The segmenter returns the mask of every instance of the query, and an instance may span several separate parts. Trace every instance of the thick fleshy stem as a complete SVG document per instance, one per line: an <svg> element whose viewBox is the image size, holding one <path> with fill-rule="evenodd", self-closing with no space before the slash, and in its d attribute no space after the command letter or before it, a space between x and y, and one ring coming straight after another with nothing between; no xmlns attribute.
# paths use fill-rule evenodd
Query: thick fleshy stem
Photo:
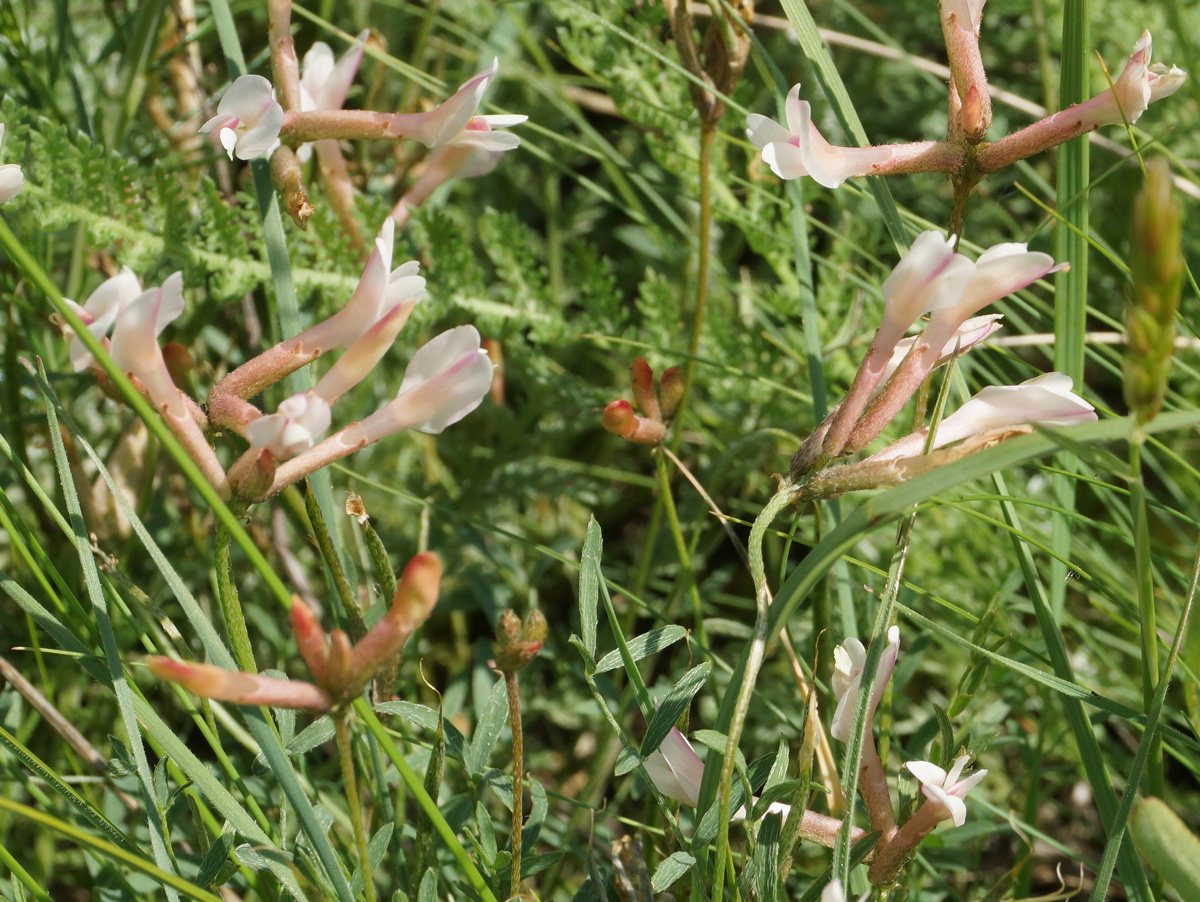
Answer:
<svg viewBox="0 0 1200 902"><path fill-rule="evenodd" d="M777 515L795 500L798 490L786 482L763 508L752 527L748 544L751 574L755 584L756 616L750 649L726 739L718 789L718 825L715 878L712 898L721 899L725 873L720 864L730 854L729 839L732 783L738 743L746 718L757 676L765 654L771 595L767 582L762 546L767 531Z"/></svg>
<svg viewBox="0 0 1200 902"><path fill-rule="evenodd" d="M920 843L942 820L940 807L927 799L924 804L895 832L890 842L885 842L881 839L876 848L876 856L868 871L868 879L876 886L886 886L892 883L900 869L908 858Z"/></svg>
<svg viewBox="0 0 1200 902"><path fill-rule="evenodd" d="M821 447L822 453L834 458L842 453L848 439L854 431L862 413L885 371L893 350L902 336L902 331L884 326L879 327L845 398L831 414Z"/></svg>
<svg viewBox="0 0 1200 902"><path fill-rule="evenodd" d="M303 183L303 175L300 162L294 151L285 145L280 145L270 156L270 171L274 182L283 194L288 215L301 230L307 230L307 222L315 210L309 199Z"/></svg>
<svg viewBox="0 0 1200 902"><path fill-rule="evenodd" d="M508 700L512 739L513 761L512 790L513 797L511 827L511 861L510 898L519 898L521 878L524 776L523 771L523 737L518 679L517 671L505 670L504 675Z"/></svg>
<svg viewBox="0 0 1200 902"><path fill-rule="evenodd" d="M364 824L364 814L361 807L356 781L351 736L344 711L336 711L334 717L339 757L349 813L352 823L363 881L364 895L368 902L375 902L376 895L370 868L369 853Z"/></svg>
<svg viewBox="0 0 1200 902"><path fill-rule="evenodd" d="M274 84L278 95L278 100L285 111L301 109L299 71L294 41L291 35L290 30L292 0L268 0L269 28L269 37Z"/></svg>
<svg viewBox="0 0 1200 902"><path fill-rule="evenodd" d="M430 120L425 113L388 113L366 110L319 110L298 113L294 111L285 112L280 138L288 143L303 143L327 139L400 140L405 139L422 140L427 137L430 130Z"/></svg>
<svg viewBox="0 0 1200 902"><path fill-rule="evenodd" d="M860 761L859 786L872 829L881 832L879 842L880 846L889 842L896 832L895 818L886 776L871 730L868 728L864 740L862 754Z"/></svg>
<svg viewBox="0 0 1200 902"><path fill-rule="evenodd" d="M336 215L352 246L362 259L369 252L354 212L354 187L338 140L320 140L313 144L328 203Z"/></svg>

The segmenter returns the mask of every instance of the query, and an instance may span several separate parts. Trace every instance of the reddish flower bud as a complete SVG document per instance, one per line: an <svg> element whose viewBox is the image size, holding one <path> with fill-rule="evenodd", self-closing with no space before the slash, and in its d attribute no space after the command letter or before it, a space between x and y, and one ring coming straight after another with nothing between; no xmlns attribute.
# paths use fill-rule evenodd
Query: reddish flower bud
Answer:
<svg viewBox="0 0 1200 902"><path fill-rule="evenodd" d="M661 414L664 421L673 418L683 394L684 383L682 368L678 366L673 366L664 371L660 379L660 387L659 394Z"/></svg>
<svg viewBox="0 0 1200 902"><path fill-rule="evenodd" d="M630 368L630 378L633 396L637 405L643 416L653 419L661 419L658 399L654 386L652 370L644 358L639 356L635 358Z"/></svg>
<svg viewBox="0 0 1200 902"><path fill-rule="evenodd" d="M293 604L289 614L290 623L300 652L310 671L318 683L322 683L326 680L329 658L329 644L323 629L309 607L297 597L293 595Z"/></svg>
<svg viewBox="0 0 1200 902"><path fill-rule="evenodd" d="M442 567L437 554L426 552L415 556L408 564L398 583L391 608L369 632L353 647L354 680L361 686L390 660L400 653L410 636L428 617L437 603Z"/></svg>
<svg viewBox="0 0 1200 902"><path fill-rule="evenodd" d="M522 625L515 612L511 610L504 611L498 620L496 629L497 643L496 665L500 670L511 672L520 670L529 664L542 648L547 634L547 626L544 616L535 609L527 617Z"/></svg>

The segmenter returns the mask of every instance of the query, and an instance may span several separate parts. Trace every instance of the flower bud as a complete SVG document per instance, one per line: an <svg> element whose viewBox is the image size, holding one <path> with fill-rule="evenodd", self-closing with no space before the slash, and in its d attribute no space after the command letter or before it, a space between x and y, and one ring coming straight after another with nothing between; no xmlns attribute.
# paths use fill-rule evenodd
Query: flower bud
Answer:
<svg viewBox="0 0 1200 902"><path fill-rule="evenodd" d="M300 653L313 676L318 683L323 683L326 678L330 652L328 640L318 620L309 607L297 597L293 595L293 604L289 613L290 622Z"/></svg>
<svg viewBox="0 0 1200 902"><path fill-rule="evenodd" d="M666 436L666 426L659 420L655 420L635 415L630 404L623 400L617 400L607 406L602 415L601 422L605 429L629 441L646 444L659 444Z"/></svg>
<svg viewBox="0 0 1200 902"><path fill-rule="evenodd" d="M497 622L496 631L497 646L496 653L496 665L499 670L509 672L518 671L527 666L541 650L547 634L547 626L544 616L536 609L530 612L522 625L514 611L508 609L503 612Z"/></svg>
<svg viewBox="0 0 1200 902"><path fill-rule="evenodd" d="M653 372L645 359L639 356L633 361L630 370L630 377L632 392L636 403L642 415L648 418L657 420L661 419L658 397L655 391L653 380Z"/></svg>
<svg viewBox="0 0 1200 902"><path fill-rule="evenodd" d="M415 556L406 567L398 582L391 607L378 622L353 648L355 682L361 685L400 653L411 635L428 617L437 604L442 568L437 554L426 552Z"/></svg>
<svg viewBox="0 0 1200 902"><path fill-rule="evenodd" d="M682 397L684 384L682 367L674 366L664 371L660 379L659 399L662 418L669 421L674 415Z"/></svg>

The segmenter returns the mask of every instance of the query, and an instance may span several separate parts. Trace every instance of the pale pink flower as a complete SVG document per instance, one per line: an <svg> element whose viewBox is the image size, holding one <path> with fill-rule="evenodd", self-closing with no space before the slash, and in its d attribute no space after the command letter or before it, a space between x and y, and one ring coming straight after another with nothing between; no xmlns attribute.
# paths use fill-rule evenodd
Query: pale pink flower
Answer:
<svg viewBox="0 0 1200 902"><path fill-rule="evenodd" d="M842 147L829 144L812 121L811 104L800 99L800 85L796 84L789 93L785 105L787 127L759 114L750 114L747 119L747 136L762 152L762 158L780 178L787 179L808 176L827 188L835 188L848 178L873 174L875 167L891 159L895 151L888 147Z"/></svg>
<svg viewBox="0 0 1200 902"><path fill-rule="evenodd" d="M821 898L821 902L846 902L846 897L839 879L834 878L822 888ZM870 896L873 891L869 890L858 897L857 902L865 902Z"/></svg>
<svg viewBox="0 0 1200 902"><path fill-rule="evenodd" d="M279 404L276 413L260 417L246 426L245 435L252 448L265 448L279 461L312 448L328 429L331 421L331 413L329 403L314 392L294 394Z"/></svg>
<svg viewBox="0 0 1200 902"><path fill-rule="evenodd" d="M938 363L942 362L957 354L965 353L1003 327L1001 321L1003 314L987 314L967 319L945 343L938 357ZM888 362L885 366L880 379L881 384L885 383L896 370L912 348L920 339L919 334L902 340L897 343Z"/></svg>
<svg viewBox="0 0 1200 902"><path fill-rule="evenodd" d="M348 444L370 443L390 434L411 429L435 435L464 417L478 406L491 388L493 367L474 326L463 325L442 333L420 348L410 361L395 399L360 423L346 430L342 441Z"/></svg>
<svg viewBox="0 0 1200 902"><path fill-rule="evenodd" d="M475 115L484 95L498 71L498 59L494 58L489 66L460 86L457 92L431 112L412 116L413 124L406 130L408 135L434 149L450 145L468 146L491 151L506 151L519 146L520 138L513 133L495 130L519 124L527 120L527 115Z"/></svg>
<svg viewBox="0 0 1200 902"><path fill-rule="evenodd" d="M111 340L110 355L118 367L137 378L148 396L160 410L164 410L177 419L190 421L190 413L166 366L158 340L165 327L181 315L184 308L182 272L176 272L167 278L161 287L149 289L131 302L116 317Z"/></svg>
<svg viewBox="0 0 1200 902"><path fill-rule="evenodd" d="M243 75L234 81L219 103L216 115L201 126L200 133L207 134L212 143L223 148L232 160L235 154L240 160L248 160L269 154L277 143L284 116L282 107L275 101L273 88L267 79L258 75Z"/></svg>
<svg viewBox="0 0 1200 902"><path fill-rule="evenodd" d="M1150 31L1143 31L1124 69L1113 84L1092 98L1067 110L1063 113L1083 121L1089 129L1105 125L1120 124L1125 121L1135 124L1151 102L1170 95L1179 89L1187 77L1184 71L1175 66L1168 68L1161 64L1151 65L1152 41Z"/></svg>
<svg viewBox="0 0 1200 902"><path fill-rule="evenodd" d="M14 198L22 190L23 184L23 173L19 164L5 164L0 166L0 205ZM0 122L0 142L2 142L5 132L5 125Z"/></svg>
<svg viewBox="0 0 1200 902"><path fill-rule="evenodd" d="M965 779L959 779L963 769L970 760L970 755L964 755L955 759L949 773L933 763L925 761L909 761L904 766L921 782L921 791L933 805L937 821L951 819L956 827L962 826L966 817L965 797L987 774L987 769L977 771Z"/></svg>
<svg viewBox="0 0 1200 902"><path fill-rule="evenodd" d="M335 62L333 50L325 42L316 42L304 56L300 81L300 103L302 112L341 110L363 56L368 31L364 30L358 35L355 43ZM312 154L312 143L304 143L296 150L297 156L302 162L306 162Z"/></svg>
<svg viewBox="0 0 1200 902"><path fill-rule="evenodd" d="M291 341L308 352L315 349L322 352L351 345L375 326L398 306L416 304L424 294L426 281L419 274L419 263L411 261L391 270L394 239L395 222L388 217L384 222L359 282L351 298L344 307L332 316L302 333Z"/></svg>
<svg viewBox="0 0 1200 902"><path fill-rule="evenodd" d="M890 348L921 315L950 305L961 296L972 277L975 267L967 257L955 251L956 240L935 230L920 233L882 285L885 307L877 339L879 346Z"/></svg>
<svg viewBox="0 0 1200 902"><path fill-rule="evenodd" d="M657 750L646 758L643 764L647 774L660 792L665 796L693 807L698 806L701 783L703 779L704 765L685 736L676 728L672 728Z"/></svg>
<svg viewBox="0 0 1200 902"><path fill-rule="evenodd" d="M857 638L850 637L834 649L835 658L832 687L837 704L829 734L842 742L847 742L860 689L863 669L868 651ZM887 644L880 658L874 679L867 717L867 722L871 721L895 666L899 647L899 631L897 626L891 626L887 634Z"/></svg>
<svg viewBox="0 0 1200 902"><path fill-rule="evenodd" d="M109 344L106 336L119 316L143 293L139 280L129 268L125 267L115 276L106 280L94 290L82 306L69 299L64 298L64 303L84 322L89 332L107 348ZM93 355L70 327L64 327L64 333L68 339L68 352L75 372L80 372L97 364Z"/></svg>
<svg viewBox="0 0 1200 902"><path fill-rule="evenodd" d="M474 178L488 174L497 166L502 156L502 150L486 149L462 142L440 146L430 154L420 175L394 208L390 216L401 226L407 223L411 210L422 205L434 191L442 185L456 178ZM468 122L464 133L473 131L490 132L493 126L486 119L498 117L477 117Z"/></svg>
<svg viewBox="0 0 1200 902"><path fill-rule="evenodd" d="M986 432L1027 424L1046 426L1067 426L1097 420L1094 406L1072 392L1072 378L1057 372L1051 372L1026 381L1018 385L986 387L938 425L933 448L939 448ZM902 439L868 459L875 462L914 456L922 452L928 432L927 428Z"/></svg>

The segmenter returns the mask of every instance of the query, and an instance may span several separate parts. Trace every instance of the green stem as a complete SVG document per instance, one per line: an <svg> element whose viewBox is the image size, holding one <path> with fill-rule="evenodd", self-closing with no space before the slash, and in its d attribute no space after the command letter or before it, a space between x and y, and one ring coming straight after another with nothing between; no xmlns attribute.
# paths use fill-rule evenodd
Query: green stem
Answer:
<svg viewBox="0 0 1200 902"><path fill-rule="evenodd" d="M215 562L218 596L220 606L235 660L242 671L249 673L257 673L257 666L233 575L231 555L231 535L224 525L218 520L215 530Z"/></svg>
<svg viewBox="0 0 1200 902"><path fill-rule="evenodd" d="M375 902L376 898L372 876L362 810L357 789L350 733L344 711L338 711L333 717L335 723L337 744L344 786L355 838L363 881L364 894L368 902Z"/></svg>
<svg viewBox="0 0 1200 902"><path fill-rule="evenodd" d="M717 865L714 872L713 902L722 902L725 875L723 863L730 854L729 835L732 784L738 743L745 721L758 672L765 653L771 598L764 565L762 547L767 530L778 514L795 500L796 488L785 483L763 508L752 527L748 544L751 572L755 587L756 615L753 637L733 714L727 734L718 790L718 828L716 857Z"/></svg>
<svg viewBox="0 0 1200 902"><path fill-rule="evenodd" d="M455 858L468 882L484 902L499 902L478 869L418 777L393 741L390 735L364 697L358 697L353 704L353 708L377 740L384 752L398 770L402 779L414 796Z"/></svg>
<svg viewBox="0 0 1200 902"><path fill-rule="evenodd" d="M665 455L659 454L656 458L660 495L668 520L692 606L696 639L701 646L707 648L708 644L705 634L701 599L691 566L690 553L687 543L683 535L673 497Z"/></svg>
<svg viewBox="0 0 1200 902"><path fill-rule="evenodd" d="M714 124L702 124L699 143L699 213L698 234L699 244L696 300L685 368L682 393L674 420L675 430L669 445L672 451L677 451L682 439L683 426L690 402L707 301L711 236L711 188L710 184L711 148L716 129Z"/></svg>
<svg viewBox="0 0 1200 902"><path fill-rule="evenodd" d="M1129 499L1134 542L1137 598L1139 611L1143 699L1145 708L1148 712L1152 706L1159 680L1158 645L1152 564L1146 502L1141 463L1141 451L1144 440L1141 430L1135 428L1129 450L1131 475ZM1150 747L1147 769L1148 794L1160 797L1164 795L1164 781L1161 736L1155 736Z"/></svg>
<svg viewBox="0 0 1200 902"><path fill-rule="evenodd" d="M511 830L511 861L510 898L519 898L521 874L523 812L523 739L518 678L517 671L504 671L508 700L512 738L513 762L512 790L513 794Z"/></svg>

